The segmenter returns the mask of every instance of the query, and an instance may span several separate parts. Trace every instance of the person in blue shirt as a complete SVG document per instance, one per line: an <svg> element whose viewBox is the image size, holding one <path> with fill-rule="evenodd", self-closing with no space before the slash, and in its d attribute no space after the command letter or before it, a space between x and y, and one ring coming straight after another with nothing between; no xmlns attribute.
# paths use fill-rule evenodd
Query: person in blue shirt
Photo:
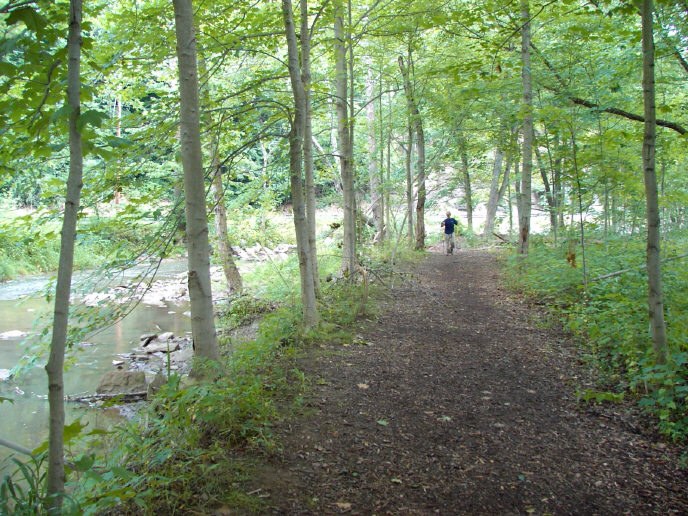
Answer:
<svg viewBox="0 0 688 516"><path fill-rule="evenodd" d="M441 225L444 229L444 243L445 251L447 255L452 254L455 246L454 241L454 235L455 227L458 226L458 221L450 216L452 215L448 210L446 213L447 218L441 222Z"/></svg>

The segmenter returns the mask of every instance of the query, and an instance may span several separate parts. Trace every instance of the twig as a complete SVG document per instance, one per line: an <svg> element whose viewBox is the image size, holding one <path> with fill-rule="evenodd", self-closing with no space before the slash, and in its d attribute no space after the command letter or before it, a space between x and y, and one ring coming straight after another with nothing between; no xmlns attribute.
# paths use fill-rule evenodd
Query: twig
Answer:
<svg viewBox="0 0 688 516"><path fill-rule="evenodd" d="M610 273L598 276L588 281L592 282L604 280L624 274L628 272L645 269L646 265L643 265L635 267L628 268ZM668 258L661 260L661 263L665 263L671 261L677 260L683 258L688 257L688 253L684 253L684 254Z"/></svg>

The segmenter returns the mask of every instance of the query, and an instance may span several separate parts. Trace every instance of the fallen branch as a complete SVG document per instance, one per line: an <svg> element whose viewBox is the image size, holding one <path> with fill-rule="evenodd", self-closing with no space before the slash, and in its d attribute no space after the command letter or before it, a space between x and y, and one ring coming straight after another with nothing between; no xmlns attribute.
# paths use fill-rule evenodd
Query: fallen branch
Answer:
<svg viewBox="0 0 688 516"><path fill-rule="evenodd" d="M32 457L32 451L19 445L13 443L2 438L0 438L0 445L1 445L16 451L27 455Z"/></svg>
<svg viewBox="0 0 688 516"><path fill-rule="evenodd" d="M101 401L116 400L125 403L129 403L146 400L147 396L147 392L138 392L134 393L106 394L95 394L73 395L65 396L65 400L71 402L93 403L94 402Z"/></svg>
<svg viewBox="0 0 688 516"><path fill-rule="evenodd" d="M599 281L619 276L628 272L642 270L647 266L642 264L641 266L633 267L598 276L589 280L591 282ZM670 261L674 261L683 258L688 257L688 253L684 253L684 254L668 258L661 260L661 263L665 263Z"/></svg>

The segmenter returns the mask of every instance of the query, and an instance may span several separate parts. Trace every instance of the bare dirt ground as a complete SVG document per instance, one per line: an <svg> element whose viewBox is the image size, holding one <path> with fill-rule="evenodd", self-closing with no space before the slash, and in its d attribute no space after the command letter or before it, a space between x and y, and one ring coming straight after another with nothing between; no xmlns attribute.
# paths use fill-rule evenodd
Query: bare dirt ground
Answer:
<svg viewBox="0 0 688 516"><path fill-rule="evenodd" d="M595 407L576 402L575 388L585 381L585 373L567 336L546 323L546 317L500 285L499 269L494 256L485 251L460 251L450 256L433 252L409 274L409 279L391 290L377 319L360 327L361 345L327 346L317 350L300 365L317 380L309 394L304 413L276 428L282 448L255 476L248 487L263 496L269 507L265 513L296 514L688 514L688 473L678 465L681 450L659 441L627 406Z"/></svg>

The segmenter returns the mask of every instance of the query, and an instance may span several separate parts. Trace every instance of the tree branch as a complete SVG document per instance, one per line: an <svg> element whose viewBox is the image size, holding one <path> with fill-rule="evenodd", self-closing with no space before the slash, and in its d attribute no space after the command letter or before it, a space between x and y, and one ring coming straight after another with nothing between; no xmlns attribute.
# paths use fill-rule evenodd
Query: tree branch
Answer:
<svg viewBox="0 0 688 516"><path fill-rule="evenodd" d="M565 94L573 103L591 109L595 109L607 113L623 117L634 121L643 122L646 120L643 116L620 109L612 107L602 107L598 104L571 95ZM530 46L563 88L567 88L565 81L553 66L536 46L531 42ZM677 123L661 119L656 119L656 125L671 129L682 135L688 134L688 130L684 127ZM562 92L558 90L554 90L558 93Z"/></svg>

